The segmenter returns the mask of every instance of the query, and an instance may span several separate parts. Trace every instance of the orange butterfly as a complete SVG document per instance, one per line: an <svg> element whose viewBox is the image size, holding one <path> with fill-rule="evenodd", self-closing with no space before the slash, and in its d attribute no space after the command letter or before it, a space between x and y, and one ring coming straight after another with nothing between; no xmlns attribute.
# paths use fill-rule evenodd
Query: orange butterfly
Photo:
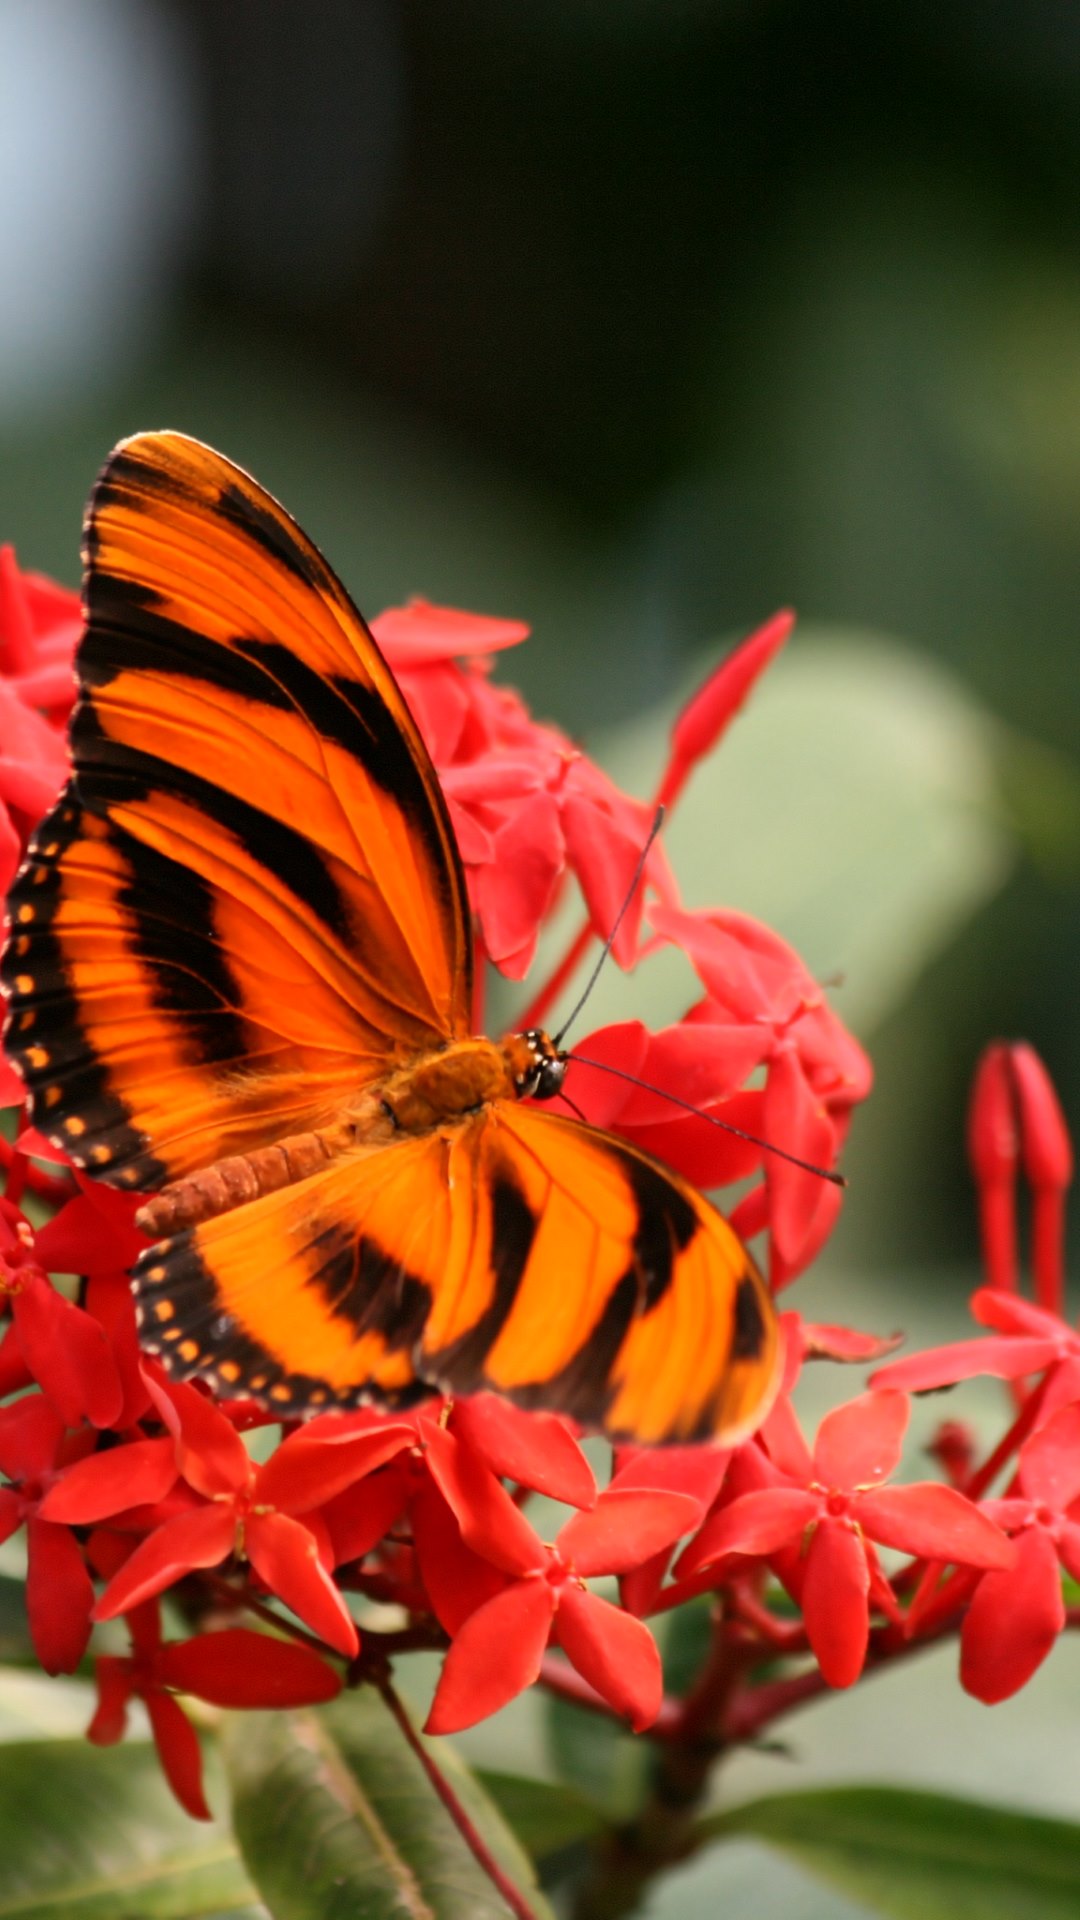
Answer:
<svg viewBox="0 0 1080 1920"><path fill-rule="evenodd" d="M433 765L380 650L336 576L286 512L241 469L184 435L156 432L120 443L91 497L85 532L85 633L77 658L80 691L71 729L74 775L36 835L11 896L2 976L10 1002L6 1044L29 1089L34 1122L80 1166L116 1187L154 1194L137 1219L154 1244L133 1270L142 1338L175 1378L204 1377L221 1395L248 1395L288 1417L370 1400L399 1407L428 1393L494 1389L524 1407L558 1409L617 1438L646 1442L740 1439L760 1421L776 1387L779 1337L767 1287L725 1219L681 1178L619 1139L533 1104L560 1090L567 1057L540 1031L493 1041L471 1036L472 943L464 874Z"/></svg>

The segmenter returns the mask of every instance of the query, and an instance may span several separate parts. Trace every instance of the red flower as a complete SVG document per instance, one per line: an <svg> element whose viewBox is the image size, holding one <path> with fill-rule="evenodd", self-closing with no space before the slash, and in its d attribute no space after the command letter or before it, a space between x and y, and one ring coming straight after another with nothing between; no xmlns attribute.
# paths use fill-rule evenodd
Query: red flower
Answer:
<svg viewBox="0 0 1080 1920"><path fill-rule="evenodd" d="M426 1436L428 1465L472 1555L504 1574L503 1584L456 1628L427 1723L428 1732L455 1732L498 1710L537 1678L544 1650L553 1634L574 1667L605 1700L638 1730L652 1723L659 1709L663 1685L659 1657L650 1633L638 1619L589 1591L585 1580L595 1575L621 1573L670 1546L694 1525L701 1512L700 1502L682 1493L639 1489L616 1477L590 1510L576 1513L561 1529L553 1545L544 1544L501 1485L452 1435L438 1428Z"/></svg>
<svg viewBox="0 0 1080 1920"><path fill-rule="evenodd" d="M234 1552L248 1560L261 1581L336 1650L352 1657L359 1645L355 1624L325 1565L331 1558L330 1541L315 1509L413 1442L408 1427L386 1423L375 1433L352 1433L337 1415L322 1416L284 1440L264 1466L255 1466L231 1422L194 1387L151 1385L151 1394L177 1442L177 1465L187 1484L207 1502L169 1518L143 1541L112 1580L94 1612L98 1620L112 1619L165 1589L190 1570L217 1566ZM99 1507L85 1518L103 1518Z"/></svg>
<svg viewBox="0 0 1080 1920"><path fill-rule="evenodd" d="M771 1276L775 1287L785 1284L815 1256L834 1225L842 1199L838 1187L711 1124L715 1119L769 1141L820 1168L834 1166L854 1107L870 1092L871 1072L866 1056L831 1010L797 954L778 936L746 916L728 912L691 913L667 904L651 907L650 918L662 940L682 947L708 991L679 1024L652 1035L637 1022L602 1029L573 1048L574 1070L567 1091L592 1122L613 1129L667 1162L701 1187L714 1188L763 1168L765 1185L744 1198L731 1219L745 1239L768 1226L771 1233ZM676 1103L590 1066L594 1061L676 1094ZM766 1069L763 1091L739 1091L758 1067ZM680 1101L700 1110L688 1114Z"/></svg>
<svg viewBox="0 0 1080 1920"><path fill-rule="evenodd" d="M111 1427L121 1413L124 1394L107 1334L98 1321L59 1292L38 1263L40 1253L29 1225L22 1221L15 1233L7 1220L0 1218L0 1292L10 1303L18 1345L28 1371L45 1392L66 1425L76 1426L85 1418L98 1427ZM41 1230L46 1239L51 1228Z"/></svg>
<svg viewBox="0 0 1080 1920"><path fill-rule="evenodd" d="M536 723L517 694L489 682L486 655L526 637L527 627L416 602L379 615L372 623L432 755L451 814L485 951L506 976L520 980L534 955L540 927L566 867L576 875L595 929L605 937L627 892L651 823L652 808L625 795L558 729ZM636 958L641 898L633 902L616 942L616 958L625 966ZM674 895L663 852L657 845L649 855L648 876L664 898Z"/></svg>
<svg viewBox="0 0 1080 1920"><path fill-rule="evenodd" d="M26 1526L28 1562L26 1601L31 1638L39 1660L47 1673L74 1672L90 1639L93 1590L78 1542L69 1527L43 1515L44 1501L57 1474L96 1443L91 1430L67 1436L62 1418L41 1394L31 1394L0 1409L0 1468L9 1483L0 1487L0 1541L10 1538L21 1524Z"/></svg>
<svg viewBox="0 0 1080 1920"><path fill-rule="evenodd" d="M97 1745L115 1744L125 1732L128 1702L135 1696L144 1702L164 1773L179 1803L193 1818L212 1818L203 1794L201 1760L197 1735L174 1696L186 1693L216 1706L231 1708L285 1708L324 1702L339 1694L342 1682L324 1660L307 1648L243 1628L225 1629L180 1642L162 1643L157 1602L147 1602L128 1615L132 1651L130 1656L100 1655L94 1667L99 1701L86 1736Z"/></svg>
<svg viewBox="0 0 1080 1920"><path fill-rule="evenodd" d="M861 1673L867 1651L871 1604L895 1621L900 1618L892 1591L883 1577L872 1542L937 1561L987 1568L1010 1567L1016 1554L997 1526L956 1490L930 1482L888 1487L884 1484L898 1463L909 1410L905 1395L872 1391L829 1413L821 1423L811 1456L792 1418L784 1430L782 1459L770 1459L755 1444L741 1449L719 1506L681 1557L676 1570L682 1580L733 1555L768 1559L801 1606L808 1636L826 1681L839 1688L852 1684Z"/></svg>
<svg viewBox="0 0 1080 1920"><path fill-rule="evenodd" d="M68 759L62 724L75 696L72 659L81 624L78 596L35 574L20 573L11 546L0 546L0 898L8 890L32 827L52 803L67 772Z"/></svg>
<svg viewBox="0 0 1080 1920"><path fill-rule="evenodd" d="M985 1574L976 1588L961 1631L960 1678L965 1689L988 1704L1004 1700L1023 1687L1048 1654L1066 1622L1058 1563L1075 1580L1080 1580L1080 1403L1061 1408L1025 1442L1020 1451L1016 1493L985 1504L985 1509L1012 1535L1017 1553L1013 1566Z"/></svg>
<svg viewBox="0 0 1080 1920"><path fill-rule="evenodd" d="M0 675L26 705L47 712L54 721L63 721L74 703L75 687L72 660L82 625L79 594L40 574L19 569L11 544L0 545Z"/></svg>

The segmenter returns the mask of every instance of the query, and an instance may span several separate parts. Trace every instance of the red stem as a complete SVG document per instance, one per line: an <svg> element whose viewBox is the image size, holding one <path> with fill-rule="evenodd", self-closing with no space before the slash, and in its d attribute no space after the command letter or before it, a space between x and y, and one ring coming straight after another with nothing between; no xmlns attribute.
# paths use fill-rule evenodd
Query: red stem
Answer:
<svg viewBox="0 0 1080 1920"><path fill-rule="evenodd" d="M1016 1418L981 1467L971 1477L967 1484L961 1489L967 1498L977 1501L992 1483L1007 1461L1027 1437L1038 1415L1045 1393L1048 1375L1036 1389L1026 1397Z"/></svg>
<svg viewBox="0 0 1080 1920"><path fill-rule="evenodd" d="M831 1690L819 1669L813 1668L790 1678L744 1688L733 1701L721 1732L726 1741L743 1743L754 1740L771 1722ZM949 1617L915 1639L907 1640L897 1637L897 1630L890 1627L873 1629L862 1678L895 1660L904 1658L946 1635L956 1627L962 1609L953 1609Z"/></svg>
<svg viewBox="0 0 1080 1920"><path fill-rule="evenodd" d="M536 1920L534 1909L528 1905L498 1863L447 1779L436 1765L428 1749L419 1736L392 1685L388 1673L375 1677L375 1684L410 1747L418 1758L430 1782L480 1866L487 1875L517 1920Z"/></svg>

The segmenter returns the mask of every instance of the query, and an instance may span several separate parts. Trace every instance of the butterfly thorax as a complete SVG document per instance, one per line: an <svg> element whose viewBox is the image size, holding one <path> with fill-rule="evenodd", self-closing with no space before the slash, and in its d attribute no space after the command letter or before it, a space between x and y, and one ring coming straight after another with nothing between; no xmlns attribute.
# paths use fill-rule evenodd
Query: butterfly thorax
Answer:
<svg viewBox="0 0 1080 1920"><path fill-rule="evenodd" d="M478 1036L454 1042L403 1067L379 1088L379 1097L397 1129L411 1133L421 1133L476 1111L496 1099L549 1098L559 1091L566 1069L565 1060L547 1034L536 1029L507 1036L499 1044Z"/></svg>

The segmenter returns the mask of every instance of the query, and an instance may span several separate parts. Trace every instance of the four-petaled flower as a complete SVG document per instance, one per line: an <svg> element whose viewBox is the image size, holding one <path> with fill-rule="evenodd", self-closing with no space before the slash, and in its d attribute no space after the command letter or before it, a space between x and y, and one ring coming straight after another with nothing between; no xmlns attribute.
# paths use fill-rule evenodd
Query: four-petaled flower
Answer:
<svg viewBox="0 0 1080 1920"><path fill-rule="evenodd" d="M496 1478L449 1432L436 1429L427 1435L427 1455L433 1477L459 1525L462 1540L472 1557L487 1565L494 1591L454 1626L452 1641L427 1722L428 1732L448 1733L465 1727L497 1710L535 1680L552 1636L590 1687L639 1730L654 1721L662 1699L661 1665L655 1642L643 1622L588 1589L588 1578L625 1572L674 1543L699 1521L702 1504L687 1494L639 1488L617 1475L590 1508L576 1512L550 1543L544 1543Z"/></svg>
<svg viewBox="0 0 1080 1920"><path fill-rule="evenodd" d="M255 1465L231 1421L193 1386L150 1384L161 1416L175 1437L177 1467L190 1488L203 1497L198 1504L171 1517L140 1543L107 1587L94 1612L98 1620L114 1619L165 1589L193 1569L216 1567L233 1555L246 1559L269 1591L283 1601L336 1651L352 1657L360 1645L355 1625L329 1569L333 1553L317 1507L412 1444L415 1436L405 1425L385 1423L375 1432L350 1432L337 1415L324 1416L286 1438L264 1465ZM99 1506L90 1514L80 1502L80 1489L69 1488L61 1509L66 1517L102 1518Z"/></svg>
<svg viewBox="0 0 1080 1920"><path fill-rule="evenodd" d="M931 1482L885 1487L899 1460L910 1407L903 1393L869 1392L829 1413L821 1422L811 1454L792 1415L782 1426L772 1422L768 1455L755 1445L743 1449L728 1476L720 1504L676 1564L681 1579L737 1555L768 1559L801 1608L809 1641L827 1682L839 1688L856 1681L865 1663L872 1606L897 1625L903 1616L875 1552L875 1543L926 1559L989 1569L1011 1567L1016 1553L997 1525L954 1489Z"/></svg>

